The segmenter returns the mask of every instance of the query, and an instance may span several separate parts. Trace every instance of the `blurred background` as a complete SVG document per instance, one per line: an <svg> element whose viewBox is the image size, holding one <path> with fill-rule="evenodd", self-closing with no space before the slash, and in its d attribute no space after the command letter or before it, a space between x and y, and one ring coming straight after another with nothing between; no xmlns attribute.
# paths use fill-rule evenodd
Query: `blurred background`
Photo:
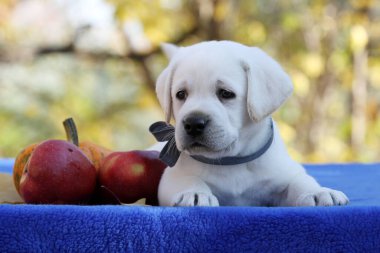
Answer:
<svg viewBox="0 0 380 253"><path fill-rule="evenodd" d="M76 120L80 140L89 140L115 150L143 149L155 142L148 130L149 124L164 118L154 93L155 80L167 63L159 48L160 42L169 42L181 45L187 45L206 40L233 40L241 43L260 47L274 57L292 77L295 88L294 94L274 116L291 154L296 160L307 163L322 162L374 162L380 160L380 7L380 1L372 0L331 1L325 0L260 0L254 1L232 0L0 0L0 157L14 157L26 145L52 138L65 138L62 120L71 116Z"/></svg>

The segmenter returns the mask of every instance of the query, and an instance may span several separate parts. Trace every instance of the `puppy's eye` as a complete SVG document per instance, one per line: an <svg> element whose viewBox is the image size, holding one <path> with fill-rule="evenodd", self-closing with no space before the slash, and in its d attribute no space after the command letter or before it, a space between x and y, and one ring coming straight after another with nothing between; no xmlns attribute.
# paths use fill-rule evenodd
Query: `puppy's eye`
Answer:
<svg viewBox="0 0 380 253"><path fill-rule="evenodd" d="M187 97L187 92L185 90L181 90L176 93L176 98L179 100L185 100Z"/></svg>
<svg viewBox="0 0 380 253"><path fill-rule="evenodd" d="M218 90L218 97L221 99L232 99L236 97L235 93L231 91L223 89L219 89L221 90Z"/></svg>

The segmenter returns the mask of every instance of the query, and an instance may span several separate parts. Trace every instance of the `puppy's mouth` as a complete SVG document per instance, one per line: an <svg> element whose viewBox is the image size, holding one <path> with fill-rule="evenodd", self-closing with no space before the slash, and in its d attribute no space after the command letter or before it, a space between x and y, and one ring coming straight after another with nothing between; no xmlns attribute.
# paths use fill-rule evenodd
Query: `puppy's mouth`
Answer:
<svg viewBox="0 0 380 253"><path fill-rule="evenodd" d="M182 131L176 131L176 140L177 146L179 150L184 152L189 155L199 155L210 158L215 158L227 156L231 156L235 155L234 153L238 138L238 135L234 133L227 134L225 130L220 127L209 127L202 135L196 136L190 136Z"/></svg>
<svg viewBox="0 0 380 253"><path fill-rule="evenodd" d="M211 148L207 145L201 142L195 141L191 143L185 148L185 149L189 151L189 152L194 151L206 150L210 150L211 152L212 148Z"/></svg>
<svg viewBox="0 0 380 253"><path fill-rule="evenodd" d="M234 144L234 142L227 146L228 147L223 147L219 146L217 147L213 145L209 145L203 142L197 141L196 141L189 143L184 149L188 154L193 155L202 155L207 156L211 158L214 157L218 157L223 154L229 152Z"/></svg>

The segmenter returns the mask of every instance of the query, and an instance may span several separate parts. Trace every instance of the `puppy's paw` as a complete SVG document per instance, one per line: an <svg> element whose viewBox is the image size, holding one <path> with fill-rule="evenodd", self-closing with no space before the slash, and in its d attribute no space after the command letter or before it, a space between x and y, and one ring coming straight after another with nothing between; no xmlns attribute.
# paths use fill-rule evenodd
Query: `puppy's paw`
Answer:
<svg viewBox="0 0 380 253"><path fill-rule="evenodd" d="M299 206L328 206L341 205L345 205L349 203L349 199L348 198L343 192L334 190L329 188L324 188L324 187L320 189L320 190L313 193L309 193L303 194L297 199L296 205Z"/></svg>
<svg viewBox="0 0 380 253"><path fill-rule="evenodd" d="M175 196L173 204L175 206L219 206L219 202L215 196L209 193L201 192L183 192L178 194Z"/></svg>

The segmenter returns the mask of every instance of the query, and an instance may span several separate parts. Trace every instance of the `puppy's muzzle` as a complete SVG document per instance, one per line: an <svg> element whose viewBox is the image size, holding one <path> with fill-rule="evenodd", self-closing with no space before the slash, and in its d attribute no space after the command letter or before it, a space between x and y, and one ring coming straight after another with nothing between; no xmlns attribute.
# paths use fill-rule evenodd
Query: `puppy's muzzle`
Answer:
<svg viewBox="0 0 380 253"><path fill-rule="evenodd" d="M186 117L183 121L183 126L187 135L192 136L190 137L195 137L199 136L203 134L209 122L209 120L207 116L203 114L195 113L197 114L192 114Z"/></svg>

